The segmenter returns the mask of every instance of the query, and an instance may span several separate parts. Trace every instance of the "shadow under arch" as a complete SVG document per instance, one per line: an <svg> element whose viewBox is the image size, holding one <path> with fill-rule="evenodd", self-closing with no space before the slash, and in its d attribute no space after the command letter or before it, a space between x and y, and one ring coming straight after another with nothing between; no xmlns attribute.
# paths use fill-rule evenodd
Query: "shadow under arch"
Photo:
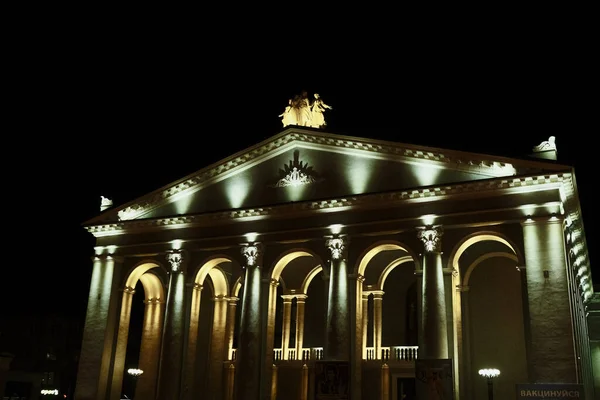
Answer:
<svg viewBox="0 0 600 400"><path fill-rule="evenodd" d="M193 285L189 318L189 332L187 348L188 359L187 364L186 384L188 388L194 388L194 392L208 391L210 393L218 393L221 389L223 377L223 362L230 359L232 339L229 345L229 337L233 338L233 325L230 321L235 322L235 308L230 307L230 286L227 277L220 264L234 262L232 258L222 255L213 255L199 264L193 277ZM209 340L210 346L207 354L199 356L199 336L200 316L203 311L201 307L202 292L207 293L205 281L209 276L212 289L213 308L212 312L213 316ZM199 367L207 365L207 379L198 379L198 373L205 372ZM206 384L208 387L197 387Z"/></svg>
<svg viewBox="0 0 600 400"><path fill-rule="evenodd" d="M471 274L476 267L482 262L488 259L497 257L501 257L508 258L518 263L518 257L514 254L509 253L505 252L494 252L490 253L487 253L477 258L475 261L471 263L464 275L462 282L462 286L469 286L469 279Z"/></svg>
<svg viewBox="0 0 600 400"><path fill-rule="evenodd" d="M120 399L123 383L125 362L130 324L133 297L138 281L142 284L144 292L144 312L142 334L138 366L144 373L138 379L136 386L135 398L153 398L155 394L159 368L160 350L166 293L161 278L151 270L158 268L164 270L162 265L153 260L143 260L136 264L127 275L123 288L116 347L111 390L111 399Z"/></svg>
<svg viewBox="0 0 600 400"><path fill-rule="evenodd" d="M462 288L461 283L463 279L459 262L461 256L469 247L477 243L488 241L493 241L501 243L508 247L513 253L505 253L511 255L515 258L519 265L524 265L524 259L518 247L505 235L499 232L486 230L472 233L457 242L448 259L448 265L452 271L456 271L452 275L452 301L453 329L455 333L453 336L453 344L455 357L453 361L455 371L467 371L462 374L456 373L454 377L455 381L454 384L457 389L457 393L462 393L462 389L466 387L465 380L467 375L469 375L468 366L463 366L465 362L462 326L462 315L461 292ZM474 267L468 269L469 276L475 266L470 265Z"/></svg>
<svg viewBox="0 0 600 400"><path fill-rule="evenodd" d="M407 252L410 257L414 260L416 269L420 269L420 264L417 255L406 245L398 241L393 241L383 241L377 242L368 247L359 257L353 272L359 276L364 276L365 271L370 261L378 254L385 251L401 250Z"/></svg>
<svg viewBox="0 0 600 400"><path fill-rule="evenodd" d="M385 281L390 272L396 267L402 264L413 261L413 258L410 256L405 256L396 259L389 264L382 272L378 280L377 288L383 291L384 287Z"/></svg>

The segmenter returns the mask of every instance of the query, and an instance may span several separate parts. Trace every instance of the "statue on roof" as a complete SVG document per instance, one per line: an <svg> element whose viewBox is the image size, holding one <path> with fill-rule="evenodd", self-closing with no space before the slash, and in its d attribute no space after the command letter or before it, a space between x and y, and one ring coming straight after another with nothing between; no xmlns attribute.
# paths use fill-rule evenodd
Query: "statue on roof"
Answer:
<svg viewBox="0 0 600 400"><path fill-rule="evenodd" d="M548 140L542 142L538 145L533 147L533 152L540 152L552 150L557 150L555 140L555 136L550 136Z"/></svg>
<svg viewBox="0 0 600 400"><path fill-rule="evenodd" d="M323 114L325 110L332 109L332 107L324 103L319 94L314 94L315 100L311 103L308 97L308 93L306 91L302 91L302 93L288 100L288 104L282 114L277 115L283 119L281 120L284 127L291 125L314 127L315 128L323 128L326 124Z"/></svg>
<svg viewBox="0 0 600 400"><path fill-rule="evenodd" d="M100 206L101 211L103 211L113 206L113 201L110 199L103 196L99 196L101 197L101 208Z"/></svg>

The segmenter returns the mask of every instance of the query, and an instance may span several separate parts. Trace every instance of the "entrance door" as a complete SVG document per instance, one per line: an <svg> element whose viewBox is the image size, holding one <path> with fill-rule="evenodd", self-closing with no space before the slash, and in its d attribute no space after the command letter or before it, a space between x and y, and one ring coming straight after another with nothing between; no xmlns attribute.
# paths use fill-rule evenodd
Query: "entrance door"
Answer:
<svg viewBox="0 0 600 400"><path fill-rule="evenodd" d="M397 399L394 400L416 400L416 389L415 378L397 378Z"/></svg>

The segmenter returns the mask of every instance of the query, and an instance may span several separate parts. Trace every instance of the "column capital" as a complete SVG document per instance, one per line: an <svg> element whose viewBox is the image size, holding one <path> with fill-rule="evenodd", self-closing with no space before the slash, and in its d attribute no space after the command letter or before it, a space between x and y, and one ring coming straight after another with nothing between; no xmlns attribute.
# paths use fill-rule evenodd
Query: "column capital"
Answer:
<svg viewBox="0 0 600 400"><path fill-rule="evenodd" d="M230 296L229 298L228 296L228 301L230 304L231 305L236 305L239 300L239 298L238 297Z"/></svg>
<svg viewBox="0 0 600 400"><path fill-rule="evenodd" d="M459 292L468 292L469 290L469 286L467 285L456 285L456 290Z"/></svg>
<svg viewBox="0 0 600 400"><path fill-rule="evenodd" d="M173 272L178 272L183 273L182 267L184 260L183 250L171 250L166 253L166 258L170 265L172 273Z"/></svg>
<svg viewBox="0 0 600 400"><path fill-rule="evenodd" d="M246 264L242 267L248 267L255 266L259 267L258 263L262 254L262 245L259 243L250 243L242 246L241 251L242 254L245 258Z"/></svg>
<svg viewBox="0 0 600 400"><path fill-rule="evenodd" d="M218 296L214 296L212 300L216 302L217 301L229 301L229 298L225 295L216 295Z"/></svg>
<svg viewBox="0 0 600 400"><path fill-rule="evenodd" d="M295 296L297 300L297 303L304 303L306 300L308 296L305 294L296 294Z"/></svg>
<svg viewBox="0 0 600 400"><path fill-rule="evenodd" d="M331 258L335 260L344 258L347 252L347 247L349 240L347 236L337 235L333 236L326 236L326 246L330 252Z"/></svg>
<svg viewBox="0 0 600 400"><path fill-rule="evenodd" d="M373 290L369 292L371 293L369 294L373 294L374 301L375 300L382 300L383 294L384 296L384 291L380 290Z"/></svg>
<svg viewBox="0 0 600 400"><path fill-rule="evenodd" d="M94 261L107 261L111 260L118 263L123 263L125 257L113 254L97 254L92 256L91 255L91 260Z"/></svg>
<svg viewBox="0 0 600 400"><path fill-rule="evenodd" d="M443 228L440 226L427 226L418 228L417 237L424 243L424 247L426 252L440 252L441 248L441 237L443 234Z"/></svg>
<svg viewBox="0 0 600 400"><path fill-rule="evenodd" d="M283 294L285 295L281 295L281 299L282 298L284 303L291 303L294 297L296 297L296 295L292 294Z"/></svg>

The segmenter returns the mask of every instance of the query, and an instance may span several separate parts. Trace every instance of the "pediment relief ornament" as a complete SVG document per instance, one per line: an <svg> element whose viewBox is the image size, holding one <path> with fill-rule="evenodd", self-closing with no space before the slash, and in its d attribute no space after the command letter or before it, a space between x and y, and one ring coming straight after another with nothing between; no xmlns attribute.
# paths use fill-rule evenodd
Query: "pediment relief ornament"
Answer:
<svg viewBox="0 0 600 400"><path fill-rule="evenodd" d="M299 186L318 182L322 180L318 173L314 170L312 166L309 166L307 162L303 162L299 160L299 152L297 149L294 153L294 159L289 161L289 163L284 165L279 171L280 178L272 187L280 187Z"/></svg>

